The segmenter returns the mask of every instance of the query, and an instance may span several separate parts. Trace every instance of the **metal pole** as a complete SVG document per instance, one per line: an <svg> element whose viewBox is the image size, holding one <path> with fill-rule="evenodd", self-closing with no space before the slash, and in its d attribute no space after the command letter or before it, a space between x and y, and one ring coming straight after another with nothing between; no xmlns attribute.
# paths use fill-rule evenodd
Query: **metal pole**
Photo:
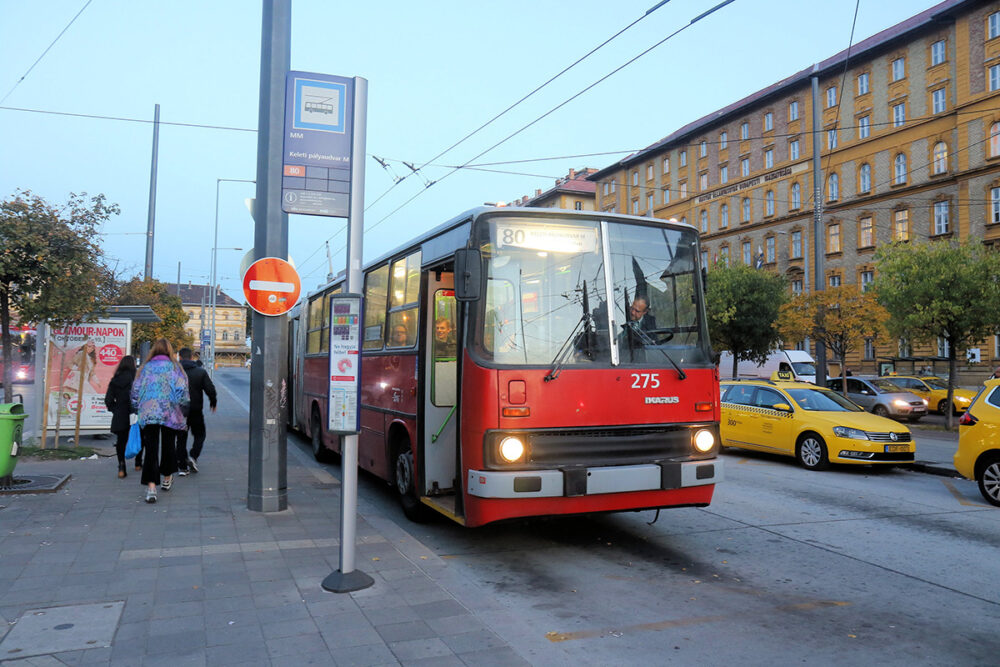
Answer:
<svg viewBox="0 0 1000 667"><path fill-rule="evenodd" d="M813 225L814 292L824 291L824 232L822 219L823 176L821 166L821 120L818 66L814 66L813 73L811 78L812 90L813 157L814 210ZM826 348L824 343L818 338L815 342L817 367L816 381L819 386L826 386Z"/></svg>
<svg viewBox="0 0 1000 667"><path fill-rule="evenodd" d="M217 179L215 210L214 235L213 245L211 257L212 261L210 275L211 273L210 300L211 324L210 349L210 359L209 372L210 376L214 381L215 359L216 348L215 344L216 334L216 295L217 263L218 226L219 198L221 179Z"/></svg>
<svg viewBox="0 0 1000 667"><path fill-rule="evenodd" d="M354 77L353 136L351 159L350 201L348 214L347 275L347 293L359 293L363 291L362 255L364 220L364 202L367 100L367 79ZM323 589L340 593L361 590L372 585L375 581L364 572L355 569L355 554L357 510L358 459L358 434L343 436L342 459L340 537L340 569L327 577L322 584Z"/></svg>
<svg viewBox="0 0 1000 667"><path fill-rule="evenodd" d="M147 237L146 247L144 281L148 281L152 279L154 233L155 221L156 185L157 175L158 149L159 116L160 105L155 103L154 114L153 138L148 210Z"/></svg>
<svg viewBox="0 0 1000 667"><path fill-rule="evenodd" d="M254 511L275 512L287 509L287 448L285 424L287 404L287 316L265 316L253 311L254 347L261 350L251 364L247 508ZM285 258L288 254L288 218L281 208L281 168L282 163L285 80L290 67L291 0L263 0L260 72L254 254L256 258L271 257Z"/></svg>

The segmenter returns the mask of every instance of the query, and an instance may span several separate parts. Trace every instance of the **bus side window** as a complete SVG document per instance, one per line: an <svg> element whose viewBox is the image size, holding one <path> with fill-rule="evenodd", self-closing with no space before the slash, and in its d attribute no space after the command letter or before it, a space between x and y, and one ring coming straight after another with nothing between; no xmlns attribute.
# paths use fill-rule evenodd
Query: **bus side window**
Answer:
<svg viewBox="0 0 1000 667"><path fill-rule="evenodd" d="M389 307L387 348L412 347L416 341L415 333L418 325L418 308L421 253L419 251L392 262Z"/></svg>
<svg viewBox="0 0 1000 667"><path fill-rule="evenodd" d="M383 348L383 331L386 317L387 291L389 275L389 265L384 265L366 273L365 280L364 337L363 350L378 350Z"/></svg>
<svg viewBox="0 0 1000 667"><path fill-rule="evenodd" d="M455 334L457 319L457 308L453 290L444 289L434 292L434 331L432 345L433 364L432 369L432 402L438 406L454 405L456 401L457 385L457 348Z"/></svg>

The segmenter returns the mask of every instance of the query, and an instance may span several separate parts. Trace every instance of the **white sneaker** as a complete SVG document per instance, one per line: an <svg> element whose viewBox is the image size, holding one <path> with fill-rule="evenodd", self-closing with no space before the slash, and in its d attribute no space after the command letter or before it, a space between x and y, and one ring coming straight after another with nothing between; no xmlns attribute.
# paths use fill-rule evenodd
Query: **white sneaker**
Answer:
<svg viewBox="0 0 1000 667"><path fill-rule="evenodd" d="M147 489L145 498L145 502L151 504L156 502L157 498L155 489Z"/></svg>
<svg viewBox="0 0 1000 667"><path fill-rule="evenodd" d="M187 476L189 474L187 470L181 470L177 472L177 475L181 477Z"/></svg>
<svg viewBox="0 0 1000 667"><path fill-rule="evenodd" d="M189 472L194 473L200 472L199 471L196 460L193 458L189 458L188 460Z"/></svg>

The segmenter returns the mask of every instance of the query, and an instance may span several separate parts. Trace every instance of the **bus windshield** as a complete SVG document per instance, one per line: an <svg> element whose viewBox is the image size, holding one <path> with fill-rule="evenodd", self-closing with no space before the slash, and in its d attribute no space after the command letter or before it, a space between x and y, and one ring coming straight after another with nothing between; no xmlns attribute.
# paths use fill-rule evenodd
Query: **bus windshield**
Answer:
<svg viewBox="0 0 1000 667"><path fill-rule="evenodd" d="M680 366L707 365L710 360L697 255L697 235L692 229L617 221L499 216L491 218L477 230L479 248L485 260L486 294L475 317L475 346L478 353L494 363L508 365L611 366L614 347L621 365L670 366L672 361Z"/></svg>

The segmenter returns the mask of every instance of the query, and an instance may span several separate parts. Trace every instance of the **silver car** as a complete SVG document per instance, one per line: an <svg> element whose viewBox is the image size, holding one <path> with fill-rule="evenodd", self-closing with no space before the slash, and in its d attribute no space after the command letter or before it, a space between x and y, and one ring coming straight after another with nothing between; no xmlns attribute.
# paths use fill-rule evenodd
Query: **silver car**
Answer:
<svg viewBox="0 0 1000 667"><path fill-rule="evenodd" d="M909 420L912 424L927 414L927 407L922 398L913 393L901 389L886 379L877 377L863 377L853 376L847 378L847 397L865 409L879 416ZM842 389L842 378L828 379L827 387L839 393Z"/></svg>

